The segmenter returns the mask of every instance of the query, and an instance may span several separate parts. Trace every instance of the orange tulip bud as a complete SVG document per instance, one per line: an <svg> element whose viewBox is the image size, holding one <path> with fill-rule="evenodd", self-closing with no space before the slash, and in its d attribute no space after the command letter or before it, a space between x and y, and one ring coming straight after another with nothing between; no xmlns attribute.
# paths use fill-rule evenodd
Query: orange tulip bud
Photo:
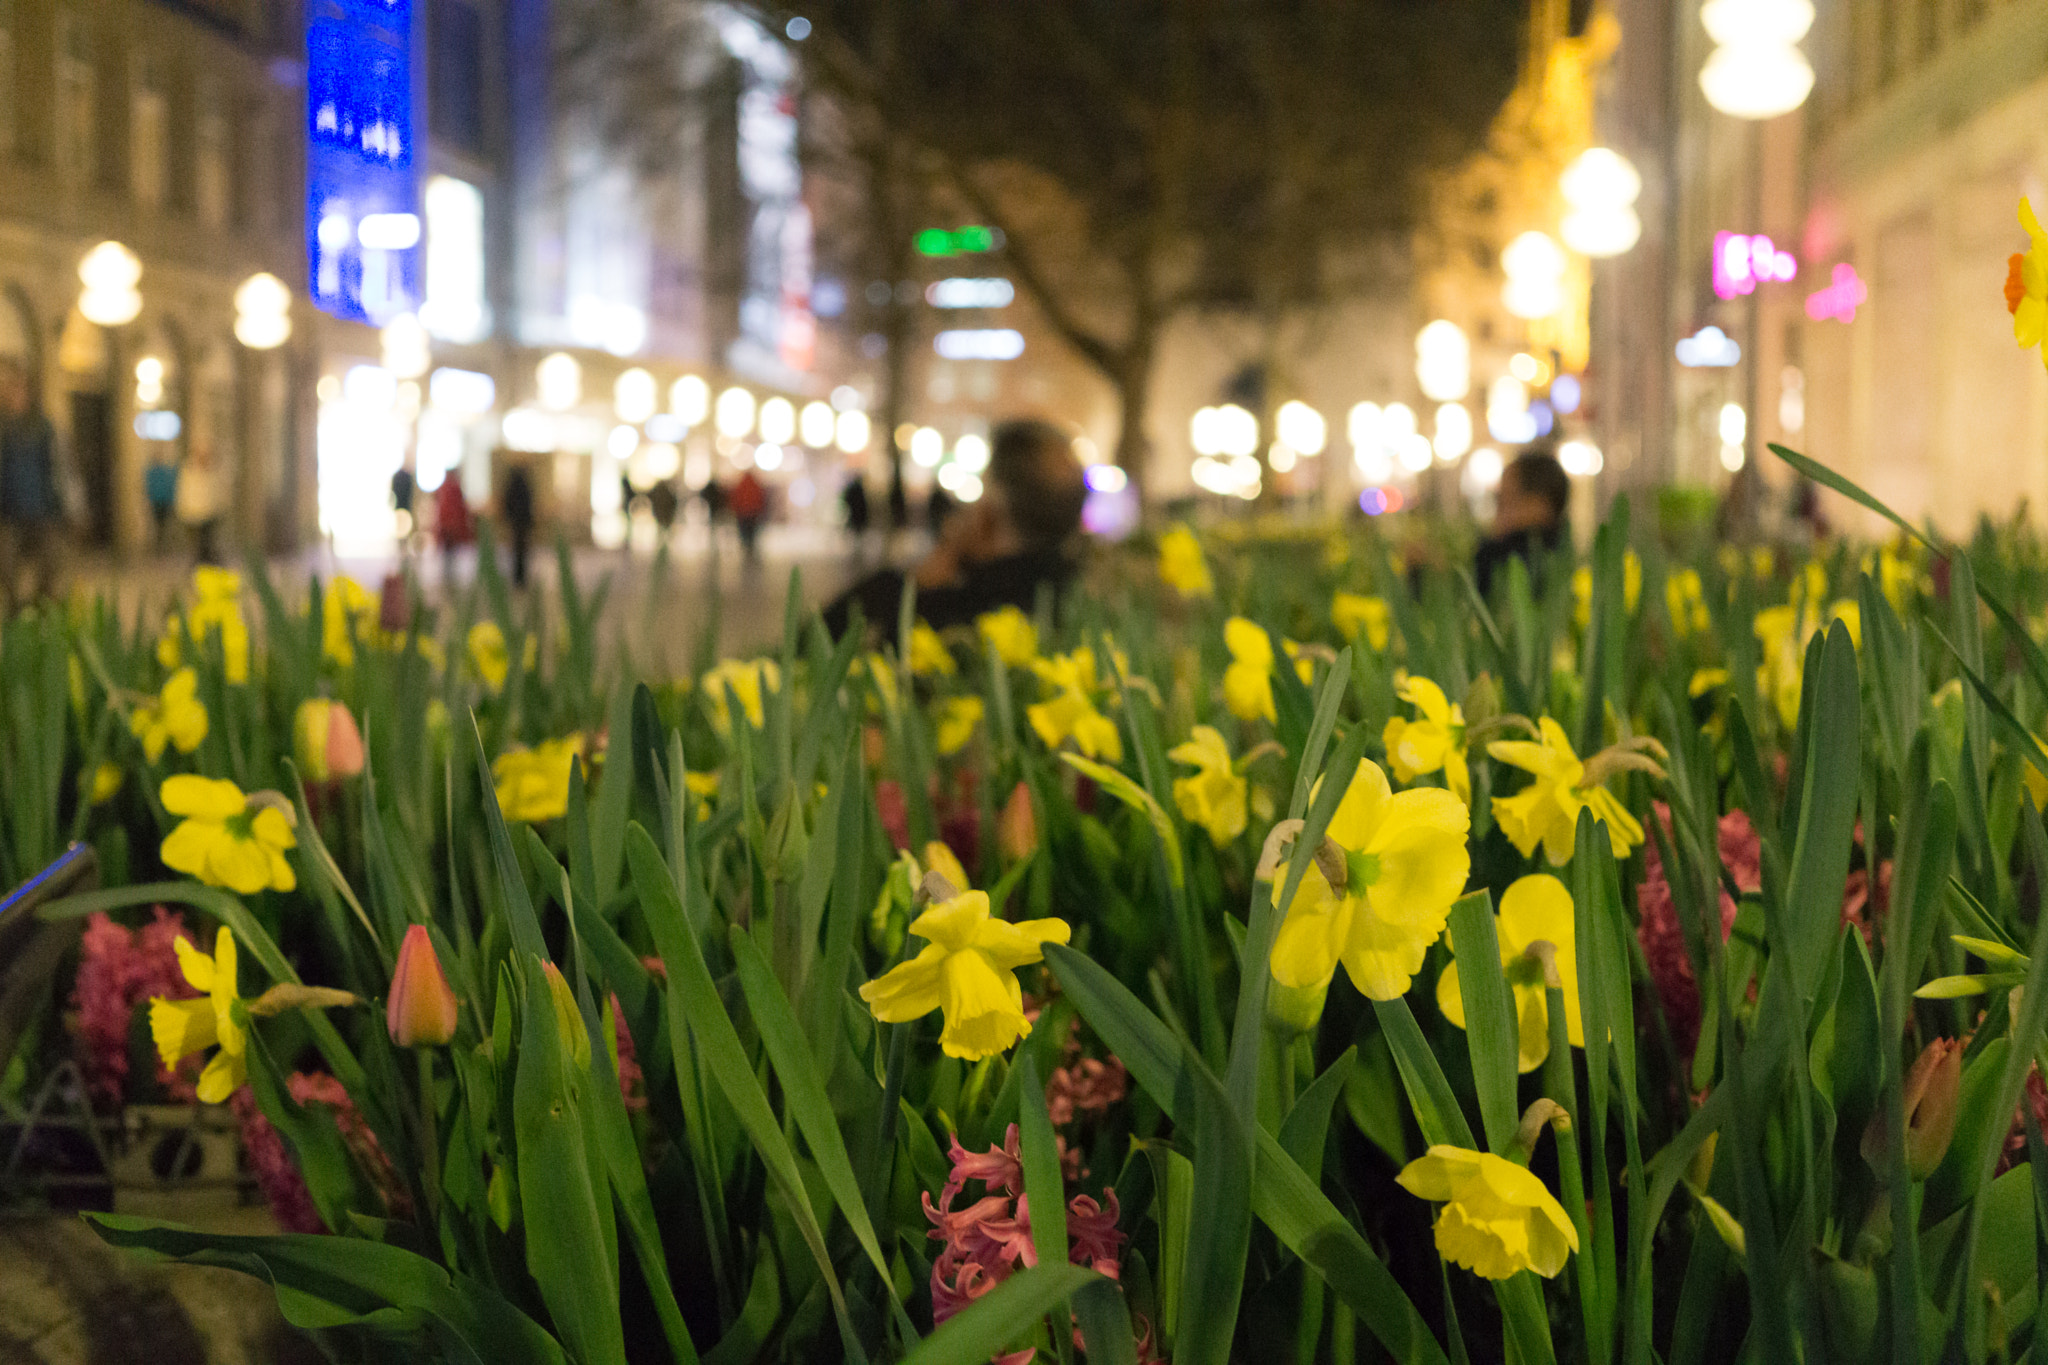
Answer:
<svg viewBox="0 0 2048 1365"><path fill-rule="evenodd" d="M387 1026L393 1042L402 1047L446 1045L454 1036L457 1025L457 1001L436 954L426 927L416 924L409 927L401 945L387 1003Z"/></svg>
<svg viewBox="0 0 2048 1365"><path fill-rule="evenodd" d="M998 817L998 842L1004 856L1012 862L1023 861L1036 850L1038 842L1035 814L1028 785L1019 780Z"/></svg>
<svg viewBox="0 0 2048 1365"><path fill-rule="evenodd" d="M1911 1179L1924 1180L1940 1166L1955 1132L1962 1066L1962 1040L1937 1039L1926 1046L1905 1077L1902 1098L1906 1124L1905 1147L1906 1166ZM1862 1144L1863 1156L1873 1167L1883 1170L1887 1141L1882 1112L1867 1127Z"/></svg>
<svg viewBox="0 0 2048 1365"><path fill-rule="evenodd" d="M359 775L364 767L364 748L358 727L345 703L315 697L301 704L294 718L294 748L304 776L313 782L324 782Z"/></svg>

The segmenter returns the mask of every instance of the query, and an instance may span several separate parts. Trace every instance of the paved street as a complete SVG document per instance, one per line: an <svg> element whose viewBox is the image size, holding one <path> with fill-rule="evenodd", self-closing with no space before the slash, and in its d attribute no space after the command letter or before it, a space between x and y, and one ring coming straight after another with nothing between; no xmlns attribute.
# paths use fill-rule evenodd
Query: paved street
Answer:
<svg viewBox="0 0 2048 1365"><path fill-rule="evenodd" d="M846 535L836 528L774 525L763 530L761 559L747 563L729 527L716 534L702 525L677 527L665 563L649 540L608 551L585 544L571 551L578 590L590 594L609 574L612 584L605 615L641 659L681 666L717 602L722 650L734 654L765 648L778 641L789 576L798 571L806 601L826 602L857 574L881 563L882 539L871 535L865 558L857 563ZM146 604L161 604L187 581L193 561L188 554L165 554L118 563L97 557L72 562L66 578L74 588L115 594L125 616ZM394 547L349 547L340 553L325 544L270 561L280 584L300 583L316 572L328 578L339 571L374 589L400 560ZM550 605L560 594L555 558L551 547L532 558L530 590ZM436 549L417 550L412 560L430 598L442 591L444 565ZM457 562L456 581L465 587L475 580L474 550ZM898 543L912 556L923 541L906 536ZM500 546L500 566L509 573L509 554Z"/></svg>

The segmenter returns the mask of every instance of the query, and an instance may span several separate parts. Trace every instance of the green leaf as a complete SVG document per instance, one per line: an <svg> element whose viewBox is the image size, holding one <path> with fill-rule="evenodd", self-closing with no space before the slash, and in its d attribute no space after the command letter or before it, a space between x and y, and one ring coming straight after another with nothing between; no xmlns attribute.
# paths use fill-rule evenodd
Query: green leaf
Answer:
<svg viewBox="0 0 2048 1365"><path fill-rule="evenodd" d="M1174 825L1164 808L1138 783L1118 769L1071 752L1063 752L1059 756L1068 766L1089 777L1112 796L1145 816L1164 849L1172 882L1177 889L1185 886L1184 857Z"/></svg>
<svg viewBox="0 0 2048 1365"><path fill-rule="evenodd" d="M1813 480L1887 519L1908 536L1933 549L1940 549L1889 507L1848 479L1816 461L1773 442L1768 448L1802 475Z"/></svg>
<svg viewBox="0 0 2048 1365"><path fill-rule="evenodd" d="M540 1327L488 1287L397 1246L359 1238L305 1234L242 1236L186 1228L166 1222L117 1214L86 1213L96 1232L111 1245L161 1259L234 1269L269 1282L276 1291L280 1312L295 1326L312 1331L351 1325L415 1339L423 1330L448 1335L478 1361L568 1365L562 1347Z"/></svg>
<svg viewBox="0 0 2048 1365"><path fill-rule="evenodd" d="M1018 1107L1022 1164L1033 1240L1038 1265L1058 1265L1069 1261L1069 1241L1066 1223L1067 1209L1063 1177L1056 1140L1036 1059L1027 1047L1016 1060L1022 1089Z"/></svg>
<svg viewBox="0 0 2048 1365"><path fill-rule="evenodd" d="M1447 1365L1447 1358L1403 1289L1357 1231L1270 1134L1261 1129L1254 1133L1256 1148L1252 1194L1253 1210L1281 1241L1328 1283L1397 1361ZM1148 1095L1172 1117L1194 1098L1184 1072L1193 1062L1178 1038L1091 958L1062 945L1046 945L1046 955L1063 989Z"/></svg>
<svg viewBox="0 0 2048 1365"><path fill-rule="evenodd" d="M1098 1278L1091 1270L1069 1264L1047 1265L1042 1263L1013 1275L955 1316L903 1357L899 1365L957 1365L986 1360L1034 1331L1046 1314Z"/></svg>
<svg viewBox="0 0 2048 1365"><path fill-rule="evenodd" d="M1812 1003L1828 956L1828 944L1837 929L1859 793L1860 763L1860 709L1855 652L1845 624L1832 625L1820 653L1819 679L1812 687L1812 706L1803 724L1807 740L1798 828L1782 907L1780 939L1792 980L1803 1003Z"/></svg>
<svg viewBox="0 0 2048 1365"><path fill-rule="evenodd" d="M1298 1098L1286 1116L1278 1136L1281 1146L1312 1180L1320 1180L1322 1162L1331 1114L1349 1079L1357 1056L1357 1047L1353 1045L1345 1050Z"/></svg>
<svg viewBox="0 0 2048 1365"><path fill-rule="evenodd" d="M1135 1334L1122 1287L1115 1281L1099 1277L1078 1290L1073 1298L1074 1315L1083 1337L1089 1365L1138 1365Z"/></svg>
<svg viewBox="0 0 2048 1365"><path fill-rule="evenodd" d="M1461 898L1450 908L1449 931L1466 1018L1465 1030L1488 1150L1512 1160L1520 1121L1516 1101L1519 1066L1519 1050L1514 1002L1502 970L1499 944L1490 894L1482 890Z"/></svg>
<svg viewBox="0 0 2048 1365"><path fill-rule="evenodd" d="M1200 1232L1189 1243L1183 1277L1183 1298L1175 1344L1175 1358L1190 1365L1227 1365L1243 1295L1252 1223L1253 1153L1247 1130L1256 1124L1250 1111L1240 1111L1187 1043L1183 1043L1182 1082L1191 1084L1194 1107L1194 1207L1200 1210Z"/></svg>
<svg viewBox="0 0 2048 1365"><path fill-rule="evenodd" d="M1441 1067L1415 1019L1406 997L1372 1003L1426 1145L1451 1145L1475 1150L1475 1137Z"/></svg>
<svg viewBox="0 0 2048 1365"><path fill-rule="evenodd" d="M674 881L650 835L635 821L628 830L626 860L651 935L672 976L667 998L671 1048L678 1065L678 1084L687 1087L691 1078L683 1071L683 1058L699 1056L756 1148L821 1272L848 1354L864 1359L846 1309L843 1293L789 1142L774 1114L710 974L698 942L688 927Z"/></svg>
<svg viewBox="0 0 2048 1365"><path fill-rule="evenodd" d="M514 1094L518 1184L528 1271L566 1344L581 1362L624 1362L625 1346L619 1312L616 1261L606 1252L610 1205L608 1191L593 1187L581 1113L590 1072L575 1065L569 1042L561 1036L541 958L521 957L524 992Z"/></svg>

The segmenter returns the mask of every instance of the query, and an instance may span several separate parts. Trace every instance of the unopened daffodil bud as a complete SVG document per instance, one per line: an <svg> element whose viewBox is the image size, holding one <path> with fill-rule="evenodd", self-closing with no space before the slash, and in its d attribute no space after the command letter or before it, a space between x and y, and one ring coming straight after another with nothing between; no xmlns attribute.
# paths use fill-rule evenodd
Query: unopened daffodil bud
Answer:
<svg viewBox="0 0 2048 1365"><path fill-rule="evenodd" d="M1955 1132L1962 1071L1962 1041L1954 1039L1936 1039L1925 1047L1905 1077L1902 1098L1906 1126L1905 1153L1908 1176L1915 1180L1924 1180L1940 1166ZM1886 1166L1888 1141L1883 1112L1878 1113L1866 1129L1860 1147L1867 1162L1880 1171Z"/></svg>
<svg viewBox="0 0 2048 1365"><path fill-rule="evenodd" d="M587 1068L591 1061L591 1042L572 990L559 968L553 962L544 962L543 967L559 1033L571 1062L578 1068Z"/></svg>
<svg viewBox="0 0 2048 1365"><path fill-rule="evenodd" d="M1035 813L1028 784L1019 780L998 816L997 827L998 843L1004 857L1013 863L1022 861L1031 856L1038 846L1038 836Z"/></svg>

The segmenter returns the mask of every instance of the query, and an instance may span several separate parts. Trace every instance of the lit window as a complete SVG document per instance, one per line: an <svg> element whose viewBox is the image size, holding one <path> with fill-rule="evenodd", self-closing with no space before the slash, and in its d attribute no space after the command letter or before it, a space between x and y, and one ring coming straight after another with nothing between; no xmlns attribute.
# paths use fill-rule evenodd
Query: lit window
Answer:
<svg viewBox="0 0 2048 1365"><path fill-rule="evenodd" d="M168 166L168 98L162 60L151 53L137 54L131 98L130 149L131 193L142 208L158 208L164 203Z"/></svg>
<svg viewBox="0 0 2048 1365"><path fill-rule="evenodd" d="M476 186L445 175L430 178L424 193L426 300L418 314L432 335L456 342L475 342L489 334L489 318L485 298L484 261L484 203Z"/></svg>

